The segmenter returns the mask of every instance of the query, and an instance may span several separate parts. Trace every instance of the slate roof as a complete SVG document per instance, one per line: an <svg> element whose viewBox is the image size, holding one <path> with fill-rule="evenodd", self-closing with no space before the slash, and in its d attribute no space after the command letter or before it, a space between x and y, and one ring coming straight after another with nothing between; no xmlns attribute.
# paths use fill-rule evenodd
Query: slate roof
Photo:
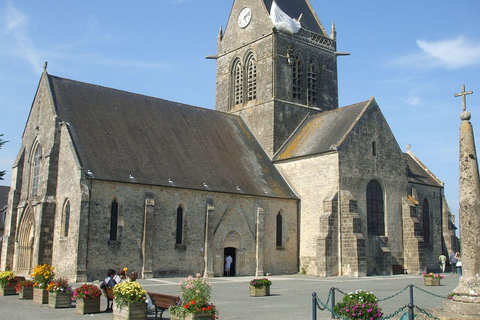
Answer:
<svg viewBox="0 0 480 320"><path fill-rule="evenodd" d="M10 188L9 186L0 186L0 211L3 211L7 205L8 201L8 195Z"/></svg>
<svg viewBox="0 0 480 320"><path fill-rule="evenodd" d="M364 109L367 108L372 100L371 100L326 112L321 113L309 116L300 126L274 157L274 161L284 160L306 156L323 153L334 150L334 146L340 146L344 138L350 131L353 126L358 120Z"/></svg>
<svg viewBox="0 0 480 320"><path fill-rule="evenodd" d="M437 187L443 187L443 184L431 173L427 171L425 166L414 156L408 153L404 153L407 163L407 178L408 182L419 184L432 186Z"/></svg>
<svg viewBox="0 0 480 320"><path fill-rule="evenodd" d="M303 16L302 25L307 29L316 33L328 36L324 30L322 25L316 14L311 7L308 0L276 0L277 5L279 6L282 11L292 18L298 19L303 12ZM270 13L271 8L273 0L263 0L268 11Z"/></svg>
<svg viewBox="0 0 480 320"><path fill-rule="evenodd" d="M207 109L192 106L48 75L60 121L66 122L80 161L85 170L91 170L94 179L212 191L292 199L297 198L240 117Z"/></svg>

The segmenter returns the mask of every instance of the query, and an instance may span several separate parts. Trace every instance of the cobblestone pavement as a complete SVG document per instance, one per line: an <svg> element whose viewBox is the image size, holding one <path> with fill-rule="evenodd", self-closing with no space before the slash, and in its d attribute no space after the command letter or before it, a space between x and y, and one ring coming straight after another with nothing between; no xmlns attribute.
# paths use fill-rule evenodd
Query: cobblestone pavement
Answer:
<svg viewBox="0 0 480 320"><path fill-rule="evenodd" d="M415 285L414 294L414 304L424 309L430 310L441 306L443 299L438 297L451 293L458 283L458 274L447 273L440 286L424 286L422 276L414 275L379 276L357 278L336 277L326 278L309 277L300 275L274 276L267 277L273 282L271 289L271 297L249 297L249 281L255 277L231 277L211 278L208 282L212 284L212 302L217 305L220 313L220 319L228 320L239 319L259 320L306 319L312 319L312 292L316 292L320 300L326 302L330 287L335 287L347 293L359 289L371 291L380 299L389 297L397 293L410 284ZM48 319L81 319L86 317L93 320L112 319L112 313L101 313L83 316L75 314L74 308L66 309L52 309L45 305L34 304L31 300L25 301L19 300L17 296L0 297L0 319L33 319L37 320ZM179 283L183 278L158 278L138 281L147 291L178 295ZM409 303L409 291L408 289L393 298L379 302L385 315L389 315ZM317 319L330 319L330 312L318 310ZM154 320L154 312L153 308L149 311L148 320ZM102 297L102 310L106 309L106 299ZM336 301L341 301L342 295L337 292ZM169 314L167 310L164 314L164 319L169 319ZM401 317L402 312L394 318Z"/></svg>

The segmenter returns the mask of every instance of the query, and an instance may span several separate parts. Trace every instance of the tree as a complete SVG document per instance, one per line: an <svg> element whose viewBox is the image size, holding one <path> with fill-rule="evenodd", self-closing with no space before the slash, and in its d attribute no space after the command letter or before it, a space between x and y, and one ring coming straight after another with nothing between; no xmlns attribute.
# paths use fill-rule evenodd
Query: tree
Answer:
<svg viewBox="0 0 480 320"><path fill-rule="evenodd" d="M8 142L9 141L6 141L2 139L1 138L2 136L3 138L3 134L0 134L0 149L1 149L1 148L4 144ZM6 173L5 169L4 171L0 171L0 180L4 180L3 177Z"/></svg>

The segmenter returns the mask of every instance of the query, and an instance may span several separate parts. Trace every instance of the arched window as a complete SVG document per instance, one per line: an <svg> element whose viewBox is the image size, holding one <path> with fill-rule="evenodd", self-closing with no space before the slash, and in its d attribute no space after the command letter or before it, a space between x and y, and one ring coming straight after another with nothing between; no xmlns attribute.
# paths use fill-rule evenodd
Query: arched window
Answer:
<svg viewBox="0 0 480 320"><path fill-rule="evenodd" d="M35 150L31 168L31 196L33 197L38 195L38 191L40 176L40 169L42 154L42 150L40 145L37 145Z"/></svg>
<svg viewBox="0 0 480 320"><path fill-rule="evenodd" d="M301 99L302 97L302 84L303 68L303 64L300 55L296 54L294 58L293 65L293 98L296 99Z"/></svg>
<svg viewBox="0 0 480 320"><path fill-rule="evenodd" d="M281 212L279 212L276 217L276 245L277 247L281 247L283 243L282 244L283 230L283 221L282 217Z"/></svg>
<svg viewBox="0 0 480 320"><path fill-rule="evenodd" d="M177 214L176 233L176 244L182 244L183 242L183 209L180 205L177 209Z"/></svg>
<svg viewBox="0 0 480 320"><path fill-rule="evenodd" d="M64 237L68 237L69 230L70 210L70 203L68 199L65 203L62 214L61 229L61 236Z"/></svg>
<svg viewBox="0 0 480 320"><path fill-rule="evenodd" d="M317 101L317 75L316 64L314 60L312 58L309 63L308 67L307 78L307 84L308 88L307 95L308 104L311 105L315 105Z"/></svg>
<svg viewBox="0 0 480 320"><path fill-rule="evenodd" d="M385 230L384 207L383 192L382 188L378 182L374 180L369 182L367 189L367 219L368 233L369 235L384 236L385 234Z"/></svg>
<svg viewBox="0 0 480 320"><path fill-rule="evenodd" d="M110 231L110 240L115 241L117 240L118 220L118 202L115 200L114 199L111 205L111 212Z"/></svg>
<svg viewBox="0 0 480 320"><path fill-rule="evenodd" d="M423 224L422 228L424 240L425 243L428 244L430 243L430 223L429 204L427 198L425 198L423 202L422 215L422 224Z"/></svg>
<svg viewBox="0 0 480 320"><path fill-rule="evenodd" d="M251 54L247 60L247 74L248 78L247 85L247 95L248 101L251 101L257 98L257 71L255 58L253 54Z"/></svg>
<svg viewBox="0 0 480 320"><path fill-rule="evenodd" d="M232 71L233 97L233 104L232 108L238 105L244 104L243 103L243 68L241 63L239 59L238 59L234 62Z"/></svg>

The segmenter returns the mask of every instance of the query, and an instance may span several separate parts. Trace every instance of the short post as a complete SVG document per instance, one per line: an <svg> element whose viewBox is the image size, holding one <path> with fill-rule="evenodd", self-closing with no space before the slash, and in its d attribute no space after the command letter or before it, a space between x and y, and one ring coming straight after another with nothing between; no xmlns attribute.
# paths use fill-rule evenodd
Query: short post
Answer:
<svg viewBox="0 0 480 320"><path fill-rule="evenodd" d="M331 311L332 309L331 314L332 319L336 319L335 313L333 311L336 303L335 302L335 287L333 287L330 289L331 293Z"/></svg>
<svg viewBox="0 0 480 320"><path fill-rule="evenodd" d="M316 299L317 295L314 291L314 293L312 293L312 320L317 320L317 310Z"/></svg>
<svg viewBox="0 0 480 320"><path fill-rule="evenodd" d="M413 285L411 284L409 285L410 289L410 303L408 304L409 312L409 320L414 320L415 315L414 314L414 304L413 289Z"/></svg>

